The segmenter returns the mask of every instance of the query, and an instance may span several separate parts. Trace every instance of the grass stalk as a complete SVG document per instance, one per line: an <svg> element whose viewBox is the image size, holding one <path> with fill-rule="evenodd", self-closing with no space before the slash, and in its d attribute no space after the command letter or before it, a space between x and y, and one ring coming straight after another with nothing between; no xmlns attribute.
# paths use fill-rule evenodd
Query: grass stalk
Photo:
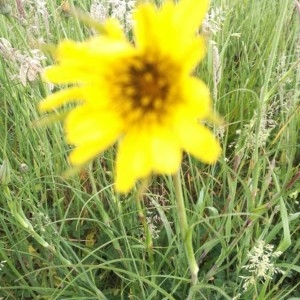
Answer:
<svg viewBox="0 0 300 300"><path fill-rule="evenodd" d="M185 251L189 266L191 275L191 290L192 292L192 287L196 285L198 281L198 276L199 268L195 256L193 248L193 241L192 236L193 228L188 224L186 210L184 201L180 171L178 171L173 177L175 192L176 209L180 228L182 241L184 245ZM188 300L191 300L193 296L193 293L189 293Z"/></svg>

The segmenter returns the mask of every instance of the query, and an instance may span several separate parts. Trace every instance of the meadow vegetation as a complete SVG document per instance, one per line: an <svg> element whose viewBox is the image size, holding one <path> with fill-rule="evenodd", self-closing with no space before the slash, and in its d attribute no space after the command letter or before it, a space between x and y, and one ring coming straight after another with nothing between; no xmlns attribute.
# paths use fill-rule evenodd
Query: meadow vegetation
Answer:
<svg viewBox="0 0 300 300"><path fill-rule="evenodd" d="M43 68L53 63L50 46L65 38L82 40L95 32L68 13L68 3L56 0L17 1L0 1L0 212L0 299L14 300L45 299L110 299L186 299L190 288L190 275L182 241L175 206L174 187L170 176L154 176L148 188L143 194L141 203L153 243L150 250L133 193L120 195L114 191L114 173L115 147L110 148L85 169L68 179L61 175L70 167L67 158L71 148L65 141L61 124L57 122L47 126L35 126L41 118L36 105L48 94L58 89L43 81L41 75ZM214 166L203 165L185 153L181 172L185 202L189 223L193 225L193 244L199 268L198 282L192 289L193 299L300 299L300 67L300 4L296 1L240 0L214 0L202 28L208 40L208 54L194 72L210 86L215 110L223 117L223 123L212 128L222 145L222 155ZM70 2L88 13L96 1L78 0ZM108 12L113 14L116 1L106 1ZM130 23L126 18L127 31L130 36Z"/></svg>

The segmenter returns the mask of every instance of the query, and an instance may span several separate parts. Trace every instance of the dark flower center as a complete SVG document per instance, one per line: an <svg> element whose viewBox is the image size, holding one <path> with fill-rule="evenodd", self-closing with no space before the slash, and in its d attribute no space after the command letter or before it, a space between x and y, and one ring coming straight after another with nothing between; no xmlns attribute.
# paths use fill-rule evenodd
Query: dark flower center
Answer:
<svg viewBox="0 0 300 300"><path fill-rule="evenodd" d="M118 73L113 76L112 96L112 100L116 106L116 108L127 121L135 123L144 120L162 121L163 116L167 114L170 107L176 98L175 93L179 73L169 61L164 59L159 59L155 56L148 55L146 56L140 56L132 57L129 61L125 61L123 66L118 66Z"/></svg>

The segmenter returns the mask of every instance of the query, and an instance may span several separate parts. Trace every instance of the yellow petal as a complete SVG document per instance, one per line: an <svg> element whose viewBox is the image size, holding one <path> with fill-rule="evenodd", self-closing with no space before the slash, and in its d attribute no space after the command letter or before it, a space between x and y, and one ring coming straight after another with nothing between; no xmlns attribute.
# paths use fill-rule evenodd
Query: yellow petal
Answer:
<svg viewBox="0 0 300 300"><path fill-rule="evenodd" d="M182 100L178 102L178 106L173 108L173 123L177 124L181 122L181 120L190 120L192 121L198 119L203 120L209 117L211 113L211 104L210 93L208 88L202 81L198 79L193 77L188 77L190 78L183 79L181 93Z"/></svg>
<svg viewBox="0 0 300 300"><path fill-rule="evenodd" d="M209 129L200 124L194 123L185 123L187 124L182 123L178 128L179 137L180 137L183 149L201 161L205 163L214 163L218 158L221 152L220 146L218 142Z"/></svg>
<svg viewBox="0 0 300 300"><path fill-rule="evenodd" d="M82 42L77 42L69 40L62 41L57 48L56 54L56 58L60 63L67 64L83 65L86 59L94 60L99 59L104 61L109 58L111 62L115 55L122 54L133 47L126 41L111 40L105 36L96 36ZM95 67L93 64L89 64L94 68Z"/></svg>
<svg viewBox="0 0 300 300"><path fill-rule="evenodd" d="M103 33L108 35L109 38L117 40L125 41L126 39L126 38L123 31L122 26L119 22L119 21L113 18L108 18L103 25L103 30L101 31L104 31ZM100 32L100 33L101 34L103 32Z"/></svg>
<svg viewBox="0 0 300 300"><path fill-rule="evenodd" d="M177 23L181 28L182 32L189 36L189 34L193 35L200 26L208 10L209 4L209 0L182 0L178 2L177 7L174 18L176 18Z"/></svg>
<svg viewBox="0 0 300 300"><path fill-rule="evenodd" d="M46 69L43 74L45 79L55 84L79 83L92 82L96 82L100 75L96 72L90 72L89 68L76 65L72 65L68 66L64 65L56 65L54 66Z"/></svg>
<svg viewBox="0 0 300 300"><path fill-rule="evenodd" d="M144 178L150 175L152 168L151 153L149 147L149 141L145 132L132 132L126 135L120 143L117 157L116 166L116 190L122 193L128 192L134 185L137 179Z"/></svg>
<svg viewBox="0 0 300 300"><path fill-rule="evenodd" d="M153 5L149 4L150 3L146 3L144 4L139 5L136 9L133 14L134 23L133 32L134 30L135 42L136 46L143 49L147 47L149 44L153 42L153 24L157 23L156 21L157 17L157 13L156 13L154 8Z"/></svg>
<svg viewBox="0 0 300 300"><path fill-rule="evenodd" d="M160 174L172 174L176 172L180 166L182 154L177 136L169 130L162 128L158 127L154 129L149 137L151 148L151 153L153 164L153 172Z"/></svg>
<svg viewBox="0 0 300 300"><path fill-rule="evenodd" d="M38 107L40 111L45 112L51 111L63 105L63 104L75 101L81 101L83 100L82 93L82 88L80 87L71 87L73 88L68 88L57 92L46 97L43 101L39 103Z"/></svg>
<svg viewBox="0 0 300 300"><path fill-rule="evenodd" d="M108 148L113 145L116 140L116 137L112 135L109 135L104 137L100 140L90 141L83 144L77 146L71 153L69 157L70 162L75 166L82 166L90 161L95 158Z"/></svg>
<svg viewBox="0 0 300 300"><path fill-rule="evenodd" d="M116 167L117 176L116 181L116 189L120 192L124 193L129 191L137 180L148 176L153 172L159 174L173 174L178 170L181 161L182 153L177 137L168 129L160 127L145 126L128 133L121 142L119 148Z"/></svg>
<svg viewBox="0 0 300 300"><path fill-rule="evenodd" d="M104 140L103 145L110 144L117 139L121 132L122 128L122 124L118 118L111 112L107 110L103 114L103 111L95 109L93 107L86 105L78 107L68 114L65 123L65 127L66 135L68 143L77 145L81 145L87 143L99 141Z"/></svg>
<svg viewBox="0 0 300 300"><path fill-rule="evenodd" d="M46 69L44 75L46 79L54 83L86 82L96 82L106 74L111 69L113 65L118 63L118 61L131 56L132 55L133 47L128 42L112 40L102 36L100 37L94 37L84 42L64 41L59 44L56 53L56 57L59 63L53 67Z"/></svg>
<svg viewBox="0 0 300 300"><path fill-rule="evenodd" d="M169 1L166 1L160 8L156 8L153 4L147 3L139 5L138 6L133 15L135 23L133 30L134 31L135 43L138 49L145 51L167 55L170 57L177 51L177 47L181 46L178 42L178 36L181 32L174 22L174 15L175 5Z"/></svg>
<svg viewBox="0 0 300 300"><path fill-rule="evenodd" d="M184 42L185 47L181 47L183 48L179 56L178 55L179 59L181 59L184 72L190 73L205 56L207 52L207 45L206 41L203 36L199 36L189 41L182 41L183 44ZM179 52L180 49L176 50Z"/></svg>
<svg viewBox="0 0 300 300"><path fill-rule="evenodd" d="M204 56L206 52L206 44L203 37L196 37L196 32L206 11L197 11L193 11L192 16L197 16L191 29L190 21L190 17L185 17L193 8L189 5L189 1L183 0L186 6L181 6L168 1L163 4L158 10L150 3L143 4L138 6L134 14L135 25L134 30L135 41L136 47L142 51L146 51L150 53L159 53L160 56L166 56L168 60L178 62L189 73ZM197 2L198 9L206 9L205 1L196 1L192 0L192 2Z"/></svg>

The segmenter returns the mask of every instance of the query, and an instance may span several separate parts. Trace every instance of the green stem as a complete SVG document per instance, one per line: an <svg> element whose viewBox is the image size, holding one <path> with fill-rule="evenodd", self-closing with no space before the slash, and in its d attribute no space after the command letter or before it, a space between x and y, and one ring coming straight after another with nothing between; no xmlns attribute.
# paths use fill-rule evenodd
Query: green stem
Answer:
<svg viewBox="0 0 300 300"><path fill-rule="evenodd" d="M188 261L191 274L191 287L197 284L198 274L199 269L195 258L192 241L192 227L189 227L187 220L186 212L183 195L181 179L179 170L173 177L175 189L176 201L176 208L180 226L181 234L185 250ZM188 299L191 299L191 295L189 295Z"/></svg>
<svg viewBox="0 0 300 300"><path fill-rule="evenodd" d="M145 237L145 245L151 267L153 267L154 263L153 250L153 244L151 232L145 216L144 214L144 210L141 203L143 202L142 198L145 191L148 185L148 179L145 179L142 183L137 192L135 196L136 203L139 217L141 223L142 223L144 231Z"/></svg>

